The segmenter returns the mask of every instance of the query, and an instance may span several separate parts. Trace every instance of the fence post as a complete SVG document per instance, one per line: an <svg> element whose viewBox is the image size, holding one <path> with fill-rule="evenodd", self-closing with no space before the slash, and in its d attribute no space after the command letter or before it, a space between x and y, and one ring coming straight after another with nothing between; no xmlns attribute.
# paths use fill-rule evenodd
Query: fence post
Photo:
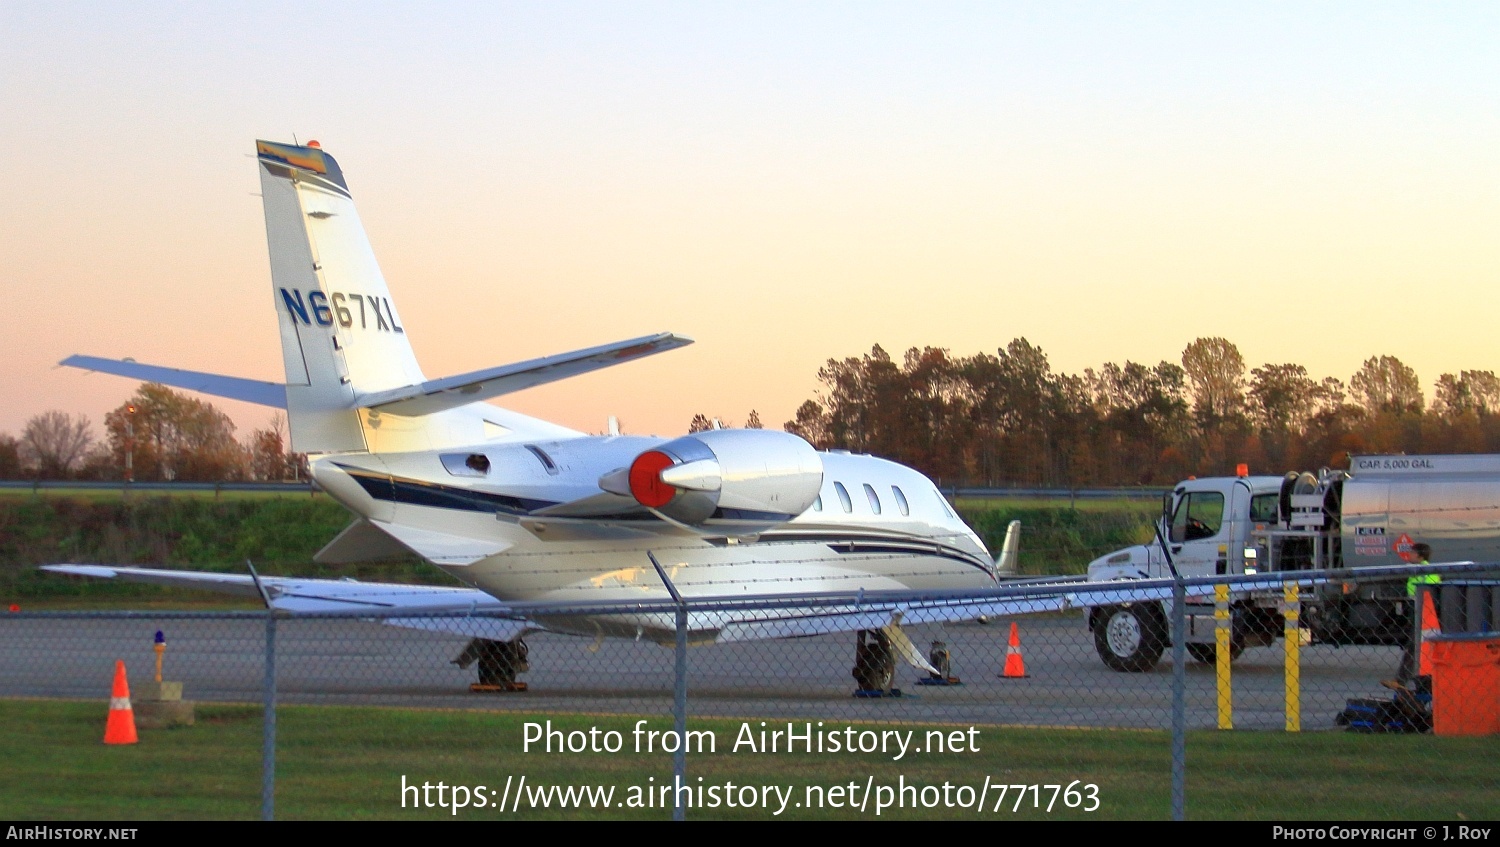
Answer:
<svg viewBox="0 0 1500 847"><path fill-rule="evenodd" d="M680 790L686 784L685 765L687 739L686 728L687 691L687 641L688 617L686 605L679 599L676 614L676 631L674 687L674 727L679 745L674 755L674 795L673 821L685 821L685 809L681 801Z"/></svg>
<svg viewBox="0 0 1500 847"><path fill-rule="evenodd" d="M675 622L675 655L673 716L678 745L673 758L674 779L673 792L673 821L685 821L685 808L682 804L679 789L686 785L685 766L687 737L686 730L687 646L688 615L686 603L654 555L649 550L646 554L676 605Z"/></svg>
<svg viewBox="0 0 1500 847"><path fill-rule="evenodd" d="M1179 577L1173 584L1172 643L1173 666L1171 763L1172 773L1171 804L1172 820L1185 820L1185 736L1186 714L1185 700L1186 628L1185 587Z"/></svg>
<svg viewBox="0 0 1500 847"><path fill-rule="evenodd" d="M274 819L275 748L276 728L276 615L274 609L266 608L266 618L264 676L263 688L264 692L262 802L261 819L269 821Z"/></svg>
<svg viewBox="0 0 1500 847"><path fill-rule="evenodd" d="M1223 583L1215 585L1215 650L1217 725L1220 730L1233 730L1232 661L1232 619L1229 606L1229 586Z"/></svg>
<svg viewBox="0 0 1500 847"><path fill-rule="evenodd" d="M1284 649L1285 723L1285 732L1300 732L1300 614L1299 589L1297 582L1284 582L1284 627L1283 631Z"/></svg>

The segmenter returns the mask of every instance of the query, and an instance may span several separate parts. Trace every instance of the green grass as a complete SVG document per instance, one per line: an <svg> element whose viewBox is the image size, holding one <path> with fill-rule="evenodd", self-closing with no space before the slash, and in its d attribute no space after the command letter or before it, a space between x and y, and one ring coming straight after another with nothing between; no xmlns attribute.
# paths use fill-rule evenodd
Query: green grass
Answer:
<svg viewBox="0 0 1500 847"><path fill-rule="evenodd" d="M1082 504L1076 509L1053 502L1042 505L1026 505L1024 501L1013 503L992 500L985 508L974 508L961 501L958 512L982 538L991 551L999 552L1008 525L1013 519L1022 521L1018 572L1023 575L1062 575L1083 573L1091 560L1117 549L1149 541L1152 521L1159 513L1159 505L1151 502L1123 501L1096 501Z"/></svg>
<svg viewBox="0 0 1500 847"><path fill-rule="evenodd" d="M1106 499L1078 499L1072 502L1065 498L1005 497L959 497L955 503L956 508L965 511L979 511L995 509L1049 509L1053 510L1074 509L1083 512L1105 513L1114 512L1145 515L1148 520L1160 514L1161 510L1160 500L1154 499L1112 498Z"/></svg>
<svg viewBox="0 0 1500 847"><path fill-rule="evenodd" d="M314 564L312 557L350 522L351 514L327 497L288 496L276 493L215 500L212 495L163 497L138 495L97 498L55 495L45 491L42 496L0 499L0 599L29 607L61 608L54 603L66 600L72 608L106 606L140 598L193 605L210 596L196 591L64 577L37 571L37 565L62 562L115 564L245 573L247 559L263 574L358 579L393 582L455 584L447 575L414 559L343 567Z"/></svg>
<svg viewBox="0 0 1500 847"><path fill-rule="evenodd" d="M613 785L620 800L632 785L656 785L671 778L669 755L631 753L632 717L575 715L524 716L484 712L293 706L278 710L277 817L284 819L416 819L456 817L447 809L401 807L401 782L503 788L507 776L526 776L529 785ZM141 731L141 744L125 747L102 746L104 702L0 701L0 743L7 754L0 772L0 817L16 820L155 819L251 819L260 809L261 710L253 706L201 705L196 727ZM1188 738L1188 817L1196 819L1353 820L1476 820L1500 818L1500 781L1492 765L1500 739L1370 735L1194 732ZM1091 813L1057 804L1051 813L1031 808L1031 794L1015 812L1011 793L1002 809L978 815L971 809L885 810L881 819L1166 819L1170 811L1169 738L1161 732L982 727L976 752L911 755L897 762L884 755L730 752L740 721L701 720L689 726L716 732L718 753L688 756L689 785L792 785L794 802L803 799L805 786L863 785L872 774L876 785L980 785L985 781L1030 784L1097 784L1100 808ZM549 720L560 730L616 729L623 734L624 753L522 752L522 723ZM597 812L523 809L519 818L665 819L670 810L615 808ZM874 803L866 810L789 808L782 818L874 819ZM690 809L693 819L770 819L764 809ZM509 811L460 809L458 819L513 818ZM887 725L877 729L952 730L946 727ZM671 719L655 715L648 726L665 731Z"/></svg>

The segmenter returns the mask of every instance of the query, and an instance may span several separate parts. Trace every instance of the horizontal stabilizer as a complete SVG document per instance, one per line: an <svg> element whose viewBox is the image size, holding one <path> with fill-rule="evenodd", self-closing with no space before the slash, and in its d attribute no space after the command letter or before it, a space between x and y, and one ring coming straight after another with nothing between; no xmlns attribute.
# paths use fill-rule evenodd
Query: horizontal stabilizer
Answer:
<svg viewBox="0 0 1500 847"><path fill-rule="evenodd" d="M73 355L61 361L59 365L106 373L149 382L153 382L221 397L282 409L287 408L286 387L282 384L172 368L142 364L128 360L114 360L89 356Z"/></svg>
<svg viewBox="0 0 1500 847"><path fill-rule="evenodd" d="M360 395L357 399L361 407L377 409L384 413L411 417L427 415L597 370L692 344L691 339L669 333L654 335L430 381L407 387Z"/></svg>

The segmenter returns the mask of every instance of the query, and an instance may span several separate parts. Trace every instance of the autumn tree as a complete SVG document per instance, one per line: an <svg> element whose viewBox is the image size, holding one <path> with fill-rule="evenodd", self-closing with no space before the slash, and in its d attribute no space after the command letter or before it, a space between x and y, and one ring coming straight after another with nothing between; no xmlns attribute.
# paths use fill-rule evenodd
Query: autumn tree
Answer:
<svg viewBox="0 0 1500 847"><path fill-rule="evenodd" d="M1320 386L1308 374L1304 366L1289 363L1278 365L1267 364L1251 371L1252 376L1248 393L1251 416L1255 423L1264 429L1281 432L1300 427L1313 413Z"/></svg>
<svg viewBox="0 0 1500 847"><path fill-rule="evenodd" d="M713 429L712 421L705 415L701 413L694 415L687 430L689 434L707 431Z"/></svg>
<svg viewBox="0 0 1500 847"><path fill-rule="evenodd" d="M1367 359L1360 369L1350 380L1349 388L1355 402L1371 413L1386 412L1400 413L1404 412L1421 413L1424 406L1424 398L1416 372L1394 356L1381 356Z"/></svg>
<svg viewBox="0 0 1500 847"><path fill-rule="evenodd" d="M1182 355L1182 366L1192 393L1194 414L1202 426L1209 427L1243 414L1244 397L1243 392L1245 362L1235 345L1222 337L1198 338L1185 348Z"/></svg>
<svg viewBox="0 0 1500 847"><path fill-rule="evenodd" d="M286 446L286 419L282 413L276 412L266 428L254 430L250 435L246 445L249 454L248 469L250 477L257 480L278 481L296 478L304 456L287 451Z"/></svg>
<svg viewBox="0 0 1500 847"><path fill-rule="evenodd" d="M1186 377L1183 367L1163 361L1153 368L1127 360L1124 366L1106 363L1097 374L1090 370L1085 370L1085 377L1106 429L1115 438L1115 444L1107 446L1106 472L1111 480L1144 483L1156 482L1164 469L1159 460L1164 451L1182 442L1188 422Z"/></svg>
<svg viewBox="0 0 1500 847"><path fill-rule="evenodd" d="M92 425L83 413L76 416L54 410L31 417L25 426L18 445L20 462L42 479L63 479L71 477L82 462L94 440Z"/></svg>
<svg viewBox="0 0 1500 847"><path fill-rule="evenodd" d="M23 476L20 454L20 441L14 437L0 432L0 479L19 479Z"/></svg>
<svg viewBox="0 0 1500 847"><path fill-rule="evenodd" d="M234 425L227 415L210 404L187 396L155 383L144 383L128 401L106 415L106 426L112 451L119 466L123 467L127 450L131 455L135 479L145 481L221 481L242 479L247 475L248 451L234 439Z"/></svg>
<svg viewBox="0 0 1500 847"><path fill-rule="evenodd" d="M796 411L793 420L787 421L783 426L784 431L797 435L816 448L825 449L832 446L829 439L827 415L821 404L810 399L803 402Z"/></svg>
<svg viewBox="0 0 1500 847"><path fill-rule="evenodd" d="M744 428L749 429L764 429L763 424L757 410L752 409L747 417Z"/></svg>
<svg viewBox="0 0 1500 847"><path fill-rule="evenodd" d="M1435 386L1434 411L1445 417L1452 418L1466 413L1489 414L1500 412L1500 379L1491 371L1462 371L1460 375L1446 374L1441 375Z"/></svg>
<svg viewBox="0 0 1500 847"><path fill-rule="evenodd" d="M993 357L983 353L962 361L961 367L969 396L966 411L972 422L981 473L985 479L1009 478L1030 481L1051 481L1064 463L1057 439L1071 430L1070 423L1081 404L1069 404L1061 379L1053 373L1045 352L1022 337L1014 339Z"/></svg>

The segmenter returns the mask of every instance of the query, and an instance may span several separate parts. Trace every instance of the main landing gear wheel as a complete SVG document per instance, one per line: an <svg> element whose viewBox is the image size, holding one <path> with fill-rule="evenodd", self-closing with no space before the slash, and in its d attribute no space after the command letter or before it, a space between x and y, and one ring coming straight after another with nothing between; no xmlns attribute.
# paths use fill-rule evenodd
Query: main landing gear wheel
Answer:
<svg viewBox="0 0 1500 847"><path fill-rule="evenodd" d="M1123 606L1106 607L1095 614L1093 621L1093 631L1096 649L1106 666L1121 672L1140 672L1152 670L1158 662L1168 641L1167 623L1159 605L1154 602Z"/></svg>
<svg viewBox="0 0 1500 847"><path fill-rule="evenodd" d="M516 680L516 675L529 669L527 644L519 638L509 642L474 638L452 663L464 669L478 661L478 682L470 686L470 691L478 693L518 692L527 690L527 683Z"/></svg>
<svg viewBox="0 0 1500 847"><path fill-rule="evenodd" d="M864 697L879 696L893 696L898 692L893 687L895 667L895 655L888 636L880 630L859 630L856 635L856 657L852 675L856 681L856 696Z"/></svg>

